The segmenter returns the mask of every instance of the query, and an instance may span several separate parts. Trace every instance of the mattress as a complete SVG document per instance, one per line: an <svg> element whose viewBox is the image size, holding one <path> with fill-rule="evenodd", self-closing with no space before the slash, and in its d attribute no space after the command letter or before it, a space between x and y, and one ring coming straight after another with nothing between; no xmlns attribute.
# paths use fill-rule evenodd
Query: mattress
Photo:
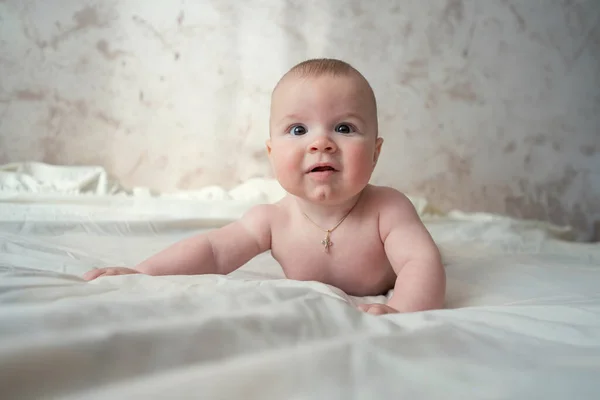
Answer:
<svg viewBox="0 0 600 400"><path fill-rule="evenodd" d="M165 276L125 275L84 282L80 276L92 268L113 265L131 266L185 236L216 228L237 218L256 203L277 201L284 193L275 181L256 178L234 188L209 187L198 191L156 193L144 188L124 188L100 167L71 167L32 163L18 163L0 166L0 391L2 399L142 399L182 398L223 399L385 399L390 398L449 399L597 399L600 388L600 245L570 241L570 228L482 213L440 212L424 199L410 197L441 250L448 278L446 308L419 313L376 316L360 312L355 306L365 302L384 302L387 296L353 297L328 284L288 280L268 251L229 275Z"/></svg>

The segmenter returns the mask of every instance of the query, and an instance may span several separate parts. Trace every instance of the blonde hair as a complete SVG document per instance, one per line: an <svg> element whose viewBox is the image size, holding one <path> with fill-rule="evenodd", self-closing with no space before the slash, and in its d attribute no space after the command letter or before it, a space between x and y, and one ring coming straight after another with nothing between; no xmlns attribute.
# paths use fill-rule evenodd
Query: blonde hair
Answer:
<svg viewBox="0 0 600 400"><path fill-rule="evenodd" d="M337 59L323 58L318 59L311 59L298 63L288 71L288 74L298 74L302 76L310 76L314 77L329 74L335 76L345 76L354 73L364 78L361 73L348 63Z"/></svg>
<svg viewBox="0 0 600 400"><path fill-rule="evenodd" d="M373 103L376 115L377 113L377 104L375 95L371 86L367 80L358 70L348 63L338 59L328 58L318 58L314 59L309 59L301 62L292 67L278 82L273 90L273 93L285 78L291 75L298 77L319 77L324 75L337 76L355 76L364 83L367 90L367 95Z"/></svg>

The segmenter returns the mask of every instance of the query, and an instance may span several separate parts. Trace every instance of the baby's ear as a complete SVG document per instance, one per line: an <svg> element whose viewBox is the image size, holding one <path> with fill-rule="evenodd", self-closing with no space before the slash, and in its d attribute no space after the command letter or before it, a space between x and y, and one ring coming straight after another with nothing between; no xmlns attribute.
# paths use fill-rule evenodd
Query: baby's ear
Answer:
<svg viewBox="0 0 600 400"><path fill-rule="evenodd" d="M373 166L375 167L376 164L380 155L381 149L381 147L383 143L383 138L379 137L376 140L376 144L373 161Z"/></svg>
<svg viewBox="0 0 600 400"><path fill-rule="evenodd" d="M272 140L268 139L266 141L266 146L268 155L270 156L271 154L271 141Z"/></svg>

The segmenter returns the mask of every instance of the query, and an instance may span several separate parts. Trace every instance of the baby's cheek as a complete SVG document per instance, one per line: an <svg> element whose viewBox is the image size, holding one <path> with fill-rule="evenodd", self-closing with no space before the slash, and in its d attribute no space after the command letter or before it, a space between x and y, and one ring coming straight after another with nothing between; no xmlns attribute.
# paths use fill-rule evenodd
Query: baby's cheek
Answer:
<svg viewBox="0 0 600 400"><path fill-rule="evenodd" d="M280 163L282 167L282 170L286 172L290 172L297 168L297 164L294 159L293 154L286 153L282 153L280 157Z"/></svg>
<svg viewBox="0 0 600 400"><path fill-rule="evenodd" d="M373 165L373 153L366 145L357 144L353 146L349 146L346 152L347 154L347 158L346 162L350 165L354 166L354 170L355 174L360 175L368 175L371 173Z"/></svg>
<svg viewBox="0 0 600 400"><path fill-rule="evenodd" d="M292 154L283 153L278 156L277 163L277 171L280 176L289 176L293 174L298 172L298 170L302 168L298 161L296 156L295 158Z"/></svg>

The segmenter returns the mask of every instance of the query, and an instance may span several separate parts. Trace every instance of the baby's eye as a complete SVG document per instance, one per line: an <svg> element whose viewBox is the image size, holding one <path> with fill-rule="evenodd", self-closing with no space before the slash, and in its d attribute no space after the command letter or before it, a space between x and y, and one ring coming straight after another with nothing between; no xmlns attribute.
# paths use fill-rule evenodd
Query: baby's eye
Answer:
<svg viewBox="0 0 600 400"><path fill-rule="evenodd" d="M306 128L300 125L296 125L292 127L291 128L289 131L290 134L296 136L304 135L306 132Z"/></svg>
<svg viewBox="0 0 600 400"><path fill-rule="evenodd" d="M346 134L351 133L354 131L353 129L350 125L346 124L340 124L335 127L335 131L339 133Z"/></svg>

